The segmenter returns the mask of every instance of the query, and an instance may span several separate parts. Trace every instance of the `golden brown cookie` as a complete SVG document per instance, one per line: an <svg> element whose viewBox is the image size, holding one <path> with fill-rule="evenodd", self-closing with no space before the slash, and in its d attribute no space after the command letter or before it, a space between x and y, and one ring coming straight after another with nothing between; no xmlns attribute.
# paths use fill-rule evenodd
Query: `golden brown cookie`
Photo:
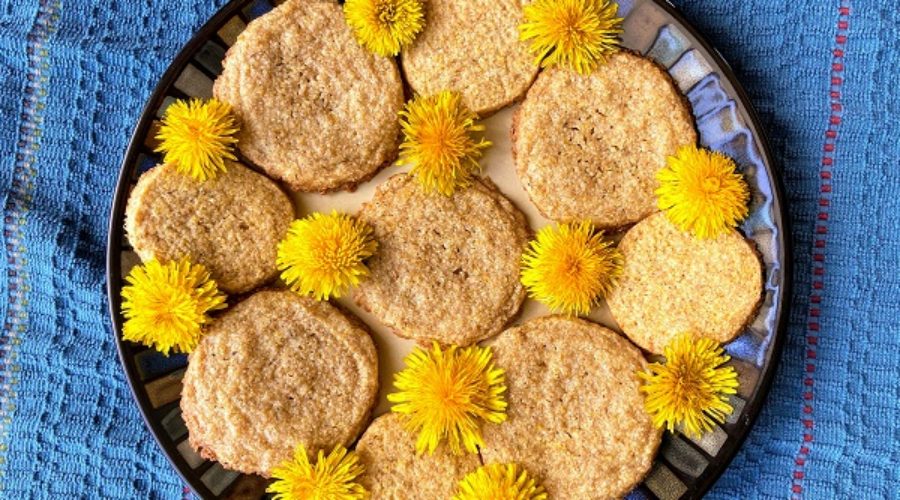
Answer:
<svg viewBox="0 0 900 500"><path fill-rule="evenodd" d="M446 89L460 92L467 107L482 117L518 100L524 95L537 73L539 68L527 49L527 45L519 40L518 26L523 17L521 0L427 0L425 4L426 16L426 27L411 46L402 52L403 71L415 93L430 96Z"/></svg>
<svg viewBox="0 0 900 500"><path fill-rule="evenodd" d="M360 482L372 495L372 500L429 500L450 498L454 492L458 483L466 474L481 466L478 454L453 455L444 443L432 454L426 453L418 455L415 448L416 437L403 428L400 414L388 413L374 420L358 442L356 450L366 471Z"/></svg>
<svg viewBox="0 0 900 500"><path fill-rule="evenodd" d="M662 212L637 224L626 233L619 246L625 258L624 269L617 286L607 298L611 312L622 329L636 344L651 352L662 353L665 346L678 334L690 332L724 343L737 336L752 318L762 298L762 266L757 253L750 242L735 230L715 239L699 239L676 228Z"/></svg>
<svg viewBox="0 0 900 500"><path fill-rule="evenodd" d="M378 391L377 357L372 339L360 323L328 303L301 297L287 290L258 292L228 310L213 323L190 358L183 382L181 406L191 445L205 458L219 461L225 468L268 476L272 468L290 457L297 444L303 444L309 453L352 444L367 422Z"/></svg>
<svg viewBox="0 0 900 500"><path fill-rule="evenodd" d="M589 218L601 229L619 228L636 222L656 211L656 172L666 165L666 157L675 153L679 146L696 143L697 137L688 103L666 72L650 60L623 50L615 54L588 77L569 70L553 69L543 72L528 93L514 121L512 134L519 178L534 204L548 218L561 221Z"/></svg>
<svg viewBox="0 0 900 500"><path fill-rule="evenodd" d="M358 45L345 22L340 5L331 1L288 1L250 24L225 57L223 74L216 81L214 91L217 98L231 104L241 123L237 146L243 156L296 191L320 191L349 189L374 175L380 167L393 160L397 152L399 129L397 114L405 101L397 64L393 59L373 55Z"/></svg>
<svg viewBox="0 0 900 500"><path fill-rule="evenodd" d="M391 178L379 187L373 199L360 210L359 218L373 227L380 248L369 261L370 275L354 292L356 302L401 336L427 344L434 340L444 344L467 345L498 333L517 312L526 294L519 280L519 261L530 234L523 214L508 201L488 179L476 179L471 187L458 191L452 196L426 193L412 177L402 174Z"/></svg>
<svg viewBox="0 0 900 500"><path fill-rule="evenodd" d="M548 315L505 331L490 341L496 364L506 371L508 420L501 424L488 424L483 428L485 445L481 451L484 462L517 463L539 478L551 498L574 499L601 499L621 497L638 484L650 469L661 438L661 432L653 426L652 419L644 410L644 397L639 391L640 382L636 373L648 366L639 349L613 331L588 321Z"/></svg>
<svg viewBox="0 0 900 500"><path fill-rule="evenodd" d="M211 180L200 182L179 173L170 165L160 165L143 174L130 194L126 210L126 230L130 243L143 261L154 259L169 261L186 257L194 263L203 264L221 289L229 293L243 293L268 282L277 275L276 262L277 245L294 216L293 204L276 184L264 176L234 162L227 162L228 171Z"/></svg>

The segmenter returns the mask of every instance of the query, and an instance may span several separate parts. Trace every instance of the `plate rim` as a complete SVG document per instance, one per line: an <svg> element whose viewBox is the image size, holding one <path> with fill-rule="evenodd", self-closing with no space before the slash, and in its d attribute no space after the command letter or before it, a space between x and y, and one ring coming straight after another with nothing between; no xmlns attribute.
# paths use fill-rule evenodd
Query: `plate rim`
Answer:
<svg viewBox="0 0 900 500"><path fill-rule="evenodd" d="M126 345L121 336L122 326L120 289L122 280L121 265L122 239L124 235L124 217L129 193L129 167L136 161L152 122L152 118L166 96L166 90L173 86L181 71L210 37L216 34L218 26L231 17L240 14L242 8L255 0L231 0L216 11L191 37L180 49L164 71L142 109L120 165L109 213L106 264L106 292L111 326L119 362L124 372L127 383L146 427L150 432L167 460L183 482L196 494L202 498L217 498L196 475L188 476L184 471L192 469L178 451L175 444L161 438L166 432L161 423L150 418L153 408L145 391L139 391L136 383L139 379L135 366L127 361Z"/></svg>
<svg viewBox="0 0 900 500"><path fill-rule="evenodd" d="M784 184L784 171L781 165L775 161L766 129L762 125L761 120L751 99L732 67L721 53L680 11L670 0L653 0L695 38L702 48L704 48L732 86L747 114L756 137L762 149L761 154L769 172L774 193L773 200L773 210L779 218L782 244L778 248L779 260L783 273L777 305L777 316L772 349L767 368L762 375L757 389L758 395L748 404L743 417L745 428L743 433L723 446L725 457L713 473L704 478L698 478L699 484L692 498L702 498L728 469L755 427L760 414L768 400L777 372L780 368L783 349L787 336L793 293L793 234Z"/></svg>
<svg viewBox="0 0 900 500"><path fill-rule="evenodd" d="M215 35L220 24L235 15L243 17L241 10L256 0L231 0L218 9L191 37L181 48L163 73L143 107L120 164L109 212L106 252L106 291L111 330L119 360L128 385L145 425L179 477L201 498L217 498L196 475L187 476L184 471L191 469L174 444L160 438L165 432L161 423L150 418L154 411L145 391L139 391L135 384L139 379L135 366L127 361L127 347L120 334L122 327L120 290L122 281L121 260L124 215L129 191L130 166L135 163L157 110L185 66L211 37ZM793 292L793 235L784 185L783 167L775 161L767 134L752 101L731 66L717 48L668 0L652 0L690 34L706 52L731 86L748 116L766 166L774 193L772 207L780 225L782 245L777 248L782 275L771 355L758 383L755 397L747 402L742 418L743 432L734 439L727 440L717 455L723 458L698 477L682 498L702 498L727 470L753 430L761 412L767 401L780 365L788 328Z"/></svg>

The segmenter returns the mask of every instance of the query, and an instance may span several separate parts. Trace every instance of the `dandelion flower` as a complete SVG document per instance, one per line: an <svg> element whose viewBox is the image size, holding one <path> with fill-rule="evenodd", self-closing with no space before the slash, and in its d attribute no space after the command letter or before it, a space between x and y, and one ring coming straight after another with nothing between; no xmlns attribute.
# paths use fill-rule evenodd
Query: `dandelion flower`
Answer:
<svg viewBox="0 0 900 500"><path fill-rule="evenodd" d="M411 44L424 27L425 21L421 0L346 0L343 7L346 20L359 44L374 53L385 57L396 56L401 49Z"/></svg>
<svg viewBox="0 0 900 500"><path fill-rule="evenodd" d="M476 139L473 134L483 132L485 126L476 124L477 116L466 108L459 93L444 91L436 95L428 97L418 97L408 103L400 113L404 141L401 145L400 162L412 165L411 173L428 192L436 191L449 197L456 189L469 186L472 178L480 169L479 161L485 149L492 144L483 138Z"/></svg>
<svg viewBox="0 0 900 500"><path fill-rule="evenodd" d="M735 394L739 384L734 368L721 366L731 358L714 340L703 338L695 339L689 334L682 334L674 339L664 350L665 363L652 363L649 367L649 372L639 372L638 376L644 381L640 390L646 395L645 404L647 411L652 415L654 423L658 428L664 427L671 432L679 425L687 435L697 437L712 429L714 422L724 423L726 418L734 410L728 403L728 395Z"/></svg>
<svg viewBox="0 0 900 500"><path fill-rule="evenodd" d="M122 288L122 311L126 320L123 327L123 339L148 345L167 355L172 352L190 353L198 344L204 325L210 322L208 312L226 307L224 294L220 292L204 266L190 263L185 259L164 264L156 260L134 267L126 278L127 285Z"/></svg>
<svg viewBox="0 0 900 500"><path fill-rule="evenodd" d="M604 240L602 231L597 231L589 221L583 221L544 227L539 231L522 258L521 281L528 290L531 297L547 305L551 310L572 315L587 315L595 304L610 292L622 271L623 255L610 241Z"/></svg>
<svg viewBox="0 0 900 500"><path fill-rule="evenodd" d="M270 472L275 481L267 488L267 492L273 493L274 500L361 500L367 497L367 491L357 481L359 476L363 474L365 468L360 463L356 453L339 446L326 456L323 451L319 451L315 465L310 463L306 449L301 444L295 450L293 459L285 461Z"/></svg>
<svg viewBox="0 0 900 500"><path fill-rule="evenodd" d="M431 351L417 347L405 359L406 368L395 375L394 385L400 392L390 394L388 398L393 404L392 411L405 415L404 424L411 432L418 433L416 446L418 454L427 451L432 454L442 439L447 439L451 450L455 454L461 454L463 448L468 452L477 453L477 446L483 445L481 430L481 421L500 423L506 420L506 403L503 394L506 390L504 371L495 367L492 361L492 351L488 348L476 346L461 348L454 346L442 350L436 342Z"/></svg>
<svg viewBox="0 0 900 500"><path fill-rule="evenodd" d="M737 172L735 162L723 154L691 146L682 146L675 155L667 159L667 167L660 170L656 175L660 185L656 191L659 208L665 211L668 219L683 231L692 233L699 238L714 238L737 226L748 214L749 189L743 177Z"/></svg>
<svg viewBox="0 0 900 500"><path fill-rule="evenodd" d="M546 500L548 496L544 490L525 470L518 467L514 464L504 464L495 463L483 466L468 474L460 481L458 490L451 500Z"/></svg>
<svg viewBox="0 0 900 500"><path fill-rule="evenodd" d="M536 0L524 7L525 22L519 26L520 40L531 41L530 50L537 58L542 67L557 65L571 69L585 75L590 73L611 54L620 49L618 35L623 32L621 25L623 19L617 17L618 5L607 0Z"/></svg>
<svg viewBox="0 0 900 500"><path fill-rule="evenodd" d="M238 131L232 112L231 106L226 103L213 99L203 102L197 98L189 101L179 100L168 107L165 111L160 129L156 138L161 141L156 151L165 153L164 162L173 164L179 172L202 182L216 177L218 173L226 171L225 159L235 160L234 145L237 141L235 135Z"/></svg>
<svg viewBox="0 0 900 500"><path fill-rule="evenodd" d="M291 224L285 237L278 245L277 266L284 281L297 293L314 297L319 300L326 300L332 297L340 297L370 273L364 261L376 252L377 244L372 235L372 229L366 224L347 215L333 211L330 215L315 213L303 219L296 220Z"/></svg>

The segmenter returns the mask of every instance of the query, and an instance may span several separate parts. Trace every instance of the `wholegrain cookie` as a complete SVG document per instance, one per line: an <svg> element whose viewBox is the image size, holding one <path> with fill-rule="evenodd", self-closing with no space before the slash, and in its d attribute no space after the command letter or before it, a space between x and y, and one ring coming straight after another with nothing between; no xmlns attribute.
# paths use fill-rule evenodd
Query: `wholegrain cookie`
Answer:
<svg viewBox="0 0 900 500"><path fill-rule="evenodd" d="M554 69L543 72L528 93L514 121L512 132L518 175L531 200L546 217L559 221L589 218L601 229L614 229L634 223L658 210L655 203L656 172L665 166L667 156L674 154L679 146L696 143L697 136L687 101L675 87L668 74L649 59L624 51L615 54L587 77L568 70Z"/></svg>
<svg viewBox="0 0 900 500"><path fill-rule="evenodd" d="M205 458L219 461L225 468L268 476L273 467L290 458L296 446L302 443L310 454L352 443L367 423L378 389L377 357L373 341L359 321L346 315L327 302L301 297L287 290L267 290L256 293L227 311L213 323L190 358L183 382L181 406L191 445Z"/></svg>
<svg viewBox="0 0 900 500"><path fill-rule="evenodd" d="M528 239L529 230L523 214L506 199L488 179L476 179L471 187L458 191L452 196L426 193L412 176L401 174L393 177L379 187L372 201L364 205L358 216L373 228L379 249L369 261L370 275L355 291L354 300L401 336L425 343L436 341L445 344L467 345L498 333L518 311L526 293L519 281L519 261Z"/></svg>
<svg viewBox="0 0 900 500"><path fill-rule="evenodd" d="M397 115L404 101L401 79L394 59L376 56L358 45L345 22L340 5L333 2L292 0L250 23L226 57L221 76L216 80L214 90L216 97L231 104L241 124L237 145L243 156L296 191L320 191L351 188L374 175L381 166L393 160L397 152L399 129Z"/></svg>
<svg viewBox="0 0 900 500"><path fill-rule="evenodd" d="M227 162L227 171L210 180L200 182L180 173L171 165L160 165L143 174L130 194L126 210L126 231L131 245L143 261L154 259L165 261L187 258L195 263L204 264L221 290L231 293L243 293L261 285L277 276L276 259L277 245L294 216L293 204L276 184L267 178L235 162Z"/></svg>
<svg viewBox="0 0 900 500"><path fill-rule="evenodd" d="M432 453L416 454L416 437L403 427L401 416L393 412L375 419L359 440L356 449L361 462L366 468L360 482L371 494L372 500L429 500L450 498L454 492L458 481L481 465L477 454L454 455L444 443Z"/></svg>
<svg viewBox="0 0 900 500"><path fill-rule="evenodd" d="M527 45L519 40L518 26L523 17L521 0L426 0L426 27L411 46L402 52L403 70L413 90L418 94L432 95L444 90L460 91L467 108L483 116L522 98L538 71L538 66L527 50Z"/></svg>
<svg viewBox="0 0 900 500"><path fill-rule="evenodd" d="M762 298L762 266L755 249L741 234L734 230L715 239L698 239L671 224L664 213L658 213L637 224L626 233L619 246L625 258L624 269L617 286L607 298L611 312L626 335L638 345L651 352L661 353L666 345L679 334L688 332L724 343L734 338L752 318Z"/></svg>
<svg viewBox="0 0 900 500"><path fill-rule="evenodd" d="M500 424L487 424L483 430L485 444L481 451L484 462L517 463L537 476L551 498L580 499L620 498L638 484L650 469L662 436L645 410L637 372L646 368L647 364L639 350L614 331L584 320L550 316L536 319L505 331L489 342L497 365L506 371L508 420Z"/></svg>

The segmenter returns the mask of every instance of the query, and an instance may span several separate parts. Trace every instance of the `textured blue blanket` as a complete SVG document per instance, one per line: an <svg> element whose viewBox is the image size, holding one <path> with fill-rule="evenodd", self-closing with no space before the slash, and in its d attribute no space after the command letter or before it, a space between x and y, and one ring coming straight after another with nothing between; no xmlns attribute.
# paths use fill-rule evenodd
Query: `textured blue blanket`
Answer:
<svg viewBox="0 0 900 500"><path fill-rule="evenodd" d="M694 0L677 2L690 20L721 50L747 88L769 134L787 184L795 246L795 291L788 343L769 402L743 450L713 491L712 497L886 498L895 495L900 479L900 274L896 271L900 256L900 92L896 91L900 49L900 10L895 3L870 0ZM178 49L224 0L0 0L0 192L3 208L0 361L0 496L15 498L174 498L186 495L182 485L144 427L115 356L105 309L103 261L106 219L118 166L132 127L154 83Z"/></svg>

